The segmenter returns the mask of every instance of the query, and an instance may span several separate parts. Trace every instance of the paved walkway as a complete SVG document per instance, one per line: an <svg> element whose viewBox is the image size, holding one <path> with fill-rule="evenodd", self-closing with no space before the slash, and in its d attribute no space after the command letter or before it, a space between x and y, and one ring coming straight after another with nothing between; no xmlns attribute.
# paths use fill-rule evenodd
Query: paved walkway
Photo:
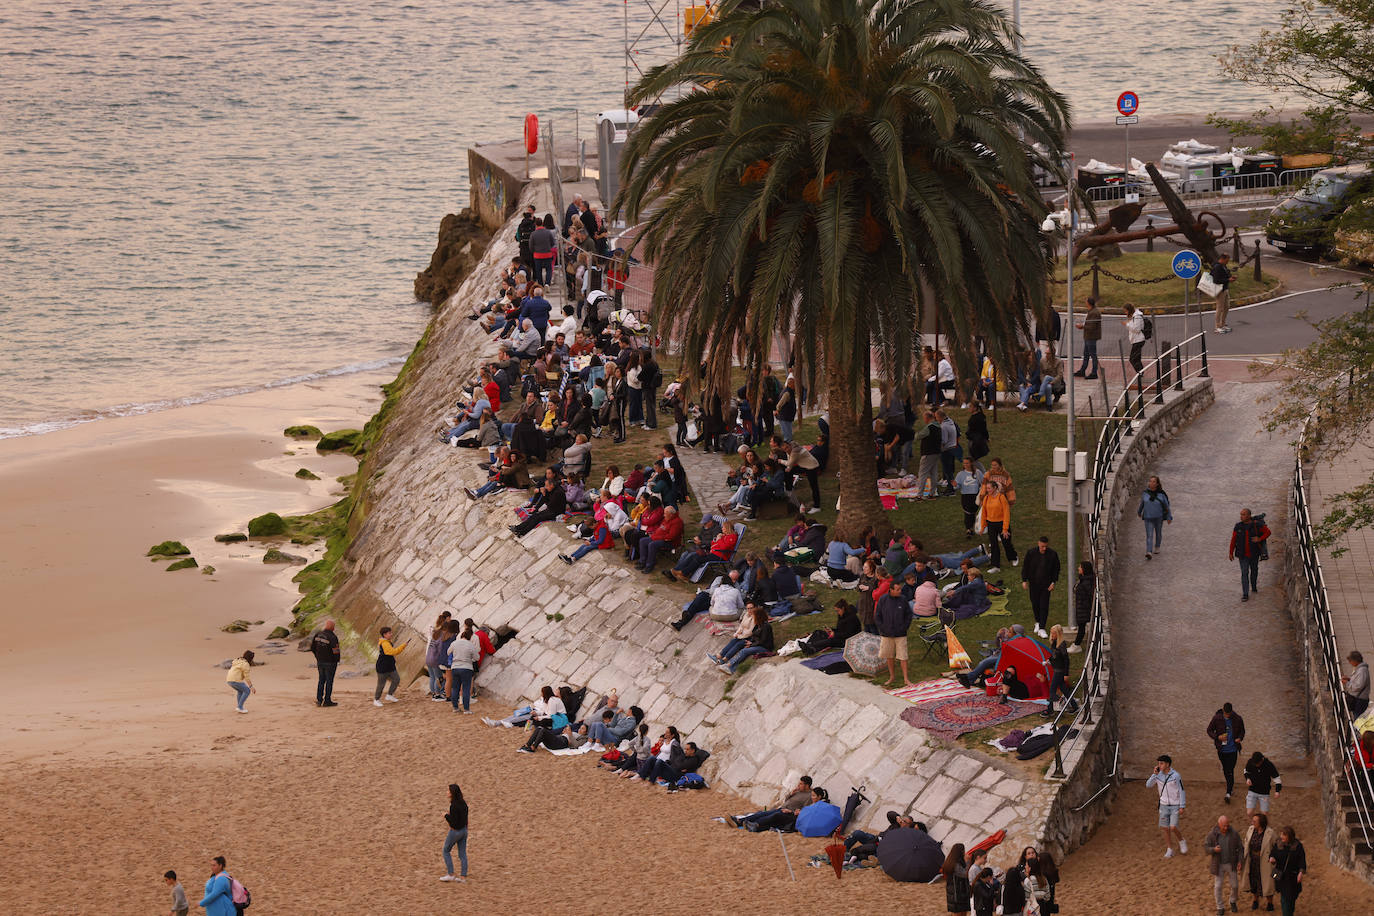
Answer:
<svg viewBox="0 0 1374 916"><path fill-rule="evenodd" d="M1218 383L1216 402L1160 453L1155 469L1171 499L1174 522L1165 528L1162 554L1146 562L1143 527L1129 505L1121 523L1126 526L1119 555L1112 619L1112 647L1120 682L1123 763L1126 777L1145 777L1159 754L1170 753L1203 812L1210 811L1222 777L1213 747L1204 732L1213 713L1224 702L1232 702L1246 721L1245 755L1259 749L1272 758L1291 786L1314 781L1304 745L1305 709L1293 629L1275 582L1285 544L1277 533L1271 541L1271 560L1260 567L1260 591L1242 604L1237 566L1225 558L1231 530L1241 507L1267 513L1271 529L1282 532L1292 453L1287 437L1262 432L1262 406L1254 403L1265 388L1255 384Z"/></svg>
<svg viewBox="0 0 1374 916"><path fill-rule="evenodd" d="M1374 655L1374 530L1366 529L1348 534L1340 543L1348 552L1333 560L1329 555L1322 557L1322 567L1328 590L1338 648L1342 656L1353 650L1359 650L1368 658ZM1307 479L1314 520L1319 520L1338 503L1334 496L1369 481L1374 472L1374 445L1362 444L1333 464L1318 463L1308 468Z"/></svg>

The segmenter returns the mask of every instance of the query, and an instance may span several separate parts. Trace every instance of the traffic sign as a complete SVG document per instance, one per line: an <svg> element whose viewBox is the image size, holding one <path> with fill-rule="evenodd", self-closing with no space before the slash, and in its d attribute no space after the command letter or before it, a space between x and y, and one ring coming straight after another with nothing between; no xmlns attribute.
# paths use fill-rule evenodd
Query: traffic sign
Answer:
<svg viewBox="0 0 1374 916"><path fill-rule="evenodd" d="M1119 96L1117 100L1117 109L1122 116L1128 116L1137 114L1139 105L1139 97L1134 91L1124 91Z"/></svg>
<svg viewBox="0 0 1374 916"><path fill-rule="evenodd" d="M1129 115L1127 116L1117 116L1115 120L1118 126L1126 126L1139 123L1139 115Z"/></svg>
<svg viewBox="0 0 1374 916"><path fill-rule="evenodd" d="M1202 265L1200 254L1192 249L1187 249L1177 252L1172 261L1172 268L1175 275L1184 280L1192 280L1200 274Z"/></svg>

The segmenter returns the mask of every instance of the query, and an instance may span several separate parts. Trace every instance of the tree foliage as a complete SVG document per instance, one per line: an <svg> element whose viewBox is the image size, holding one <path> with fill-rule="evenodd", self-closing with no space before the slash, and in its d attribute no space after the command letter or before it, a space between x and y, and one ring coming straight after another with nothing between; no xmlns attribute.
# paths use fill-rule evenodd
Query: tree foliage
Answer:
<svg viewBox="0 0 1374 916"><path fill-rule="evenodd" d="M1311 324L1318 337L1308 346L1284 351L1273 363L1253 366L1255 373L1279 380L1265 423L1268 430L1288 429L1299 433L1295 441L1304 460L1315 459L1332 464L1349 455L1356 446L1368 446L1374 426L1374 308L1369 307L1369 297L1374 291L1374 282L1368 282L1354 291L1364 308ZM1333 506L1315 531L1318 546L1333 549L1348 532L1374 525L1374 475L1370 480L1347 492L1328 497L1327 502Z"/></svg>
<svg viewBox="0 0 1374 916"><path fill-rule="evenodd" d="M1347 112L1333 105L1310 107L1299 116L1285 121L1277 108L1264 109L1247 118L1230 118L1213 113L1206 120L1207 124L1225 131L1234 142L1240 138L1258 137L1258 147L1279 156L1307 153L1327 153L1335 155L1347 155L1363 145L1359 127L1354 124Z"/></svg>
<svg viewBox="0 0 1374 916"><path fill-rule="evenodd" d="M1276 29L1262 31L1255 44L1231 46L1220 58L1223 71L1242 81L1271 88L1283 94L1293 93L1337 109L1374 113L1374 0L1292 0Z"/></svg>
<svg viewBox="0 0 1374 916"><path fill-rule="evenodd" d="M689 374L721 391L735 362L755 377L779 334L794 340L795 373L813 392L822 380L831 413L832 451L841 474L841 530L877 520L869 380L875 368L891 380L910 380L924 321L936 315L966 378L973 373L973 339L981 336L996 359L1005 361L1026 323L1025 312L1045 313L1050 252L1038 227L1047 210L1031 177L1034 164L1057 170L1068 125L1068 105L1014 49L1013 28L1001 11L982 0L780 0L756 6L725 0L714 22L696 28L682 57L649 73L631 92L631 105L684 90L638 126L623 153L624 187L616 203L631 221L643 218L643 250L656 267L654 314L682 342Z"/></svg>

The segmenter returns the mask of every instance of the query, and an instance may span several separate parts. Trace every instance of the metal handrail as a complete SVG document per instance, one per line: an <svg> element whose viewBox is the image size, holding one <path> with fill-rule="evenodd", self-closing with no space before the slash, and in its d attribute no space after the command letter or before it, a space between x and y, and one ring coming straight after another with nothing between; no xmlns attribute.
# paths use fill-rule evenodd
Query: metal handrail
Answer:
<svg viewBox="0 0 1374 916"><path fill-rule="evenodd" d="M1183 390L1186 380L1209 377L1205 331L1199 333L1159 353L1127 382L1107 415L1095 449L1093 467L1093 497L1087 523L1086 549L1095 568L1100 568L1100 537L1105 519L1104 512L1108 477L1134 432L1134 424L1145 415L1147 391L1152 393L1150 403L1163 403L1164 389ZM1104 603L1099 574L1088 625L1092 631L1082 670L1067 697L1078 706L1072 713L1068 700L1062 705L1051 723L1056 740L1052 778L1064 779L1063 757L1074 752L1084 737L1084 728L1093 724L1092 700L1100 694L1105 677L1106 636L1104 622ZM1060 737L1062 725L1068 725L1073 737ZM1147 384L1146 379L1152 371L1153 377Z"/></svg>
<svg viewBox="0 0 1374 916"><path fill-rule="evenodd" d="M1311 419L1304 426L1295 461L1292 485L1292 499L1294 522L1307 590L1306 596L1316 627L1327 687L1333 697L1333 716L1341 748L1342 774L1351 795L1360 831L1366 844L1374 847L1374 781L1353 750L1360 737L1355 727L1355 717L1351 715L1341 681L1341 659L1337 647L1328 594L1320 557L1312 531L1303 461L1309 445Z"/></svg>

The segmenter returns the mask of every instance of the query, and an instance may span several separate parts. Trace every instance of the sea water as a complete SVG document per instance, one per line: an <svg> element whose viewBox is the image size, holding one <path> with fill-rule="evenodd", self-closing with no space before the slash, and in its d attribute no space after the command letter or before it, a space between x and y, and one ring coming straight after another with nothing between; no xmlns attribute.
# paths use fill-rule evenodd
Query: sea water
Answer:
<svg viewBox="0 0 1374 916"><path fill-rule="evenodd" d="M411 296L413 276L429 262L439 218L467 205L467 145L518 136L527 111L552 121L560 136L590 137L596 112L620 106L626 77L625 34L647 36L632 47L630 74L664 60L674 44L653 26L646 4L601 0L550 0L439 2L147 0L138 3L8 0L0 11L0 439L110 416L171 407L232 393L401 362L430 313ZM1026 0L1021 6L1025 48L1085 120L1107 120L1121 89L1140 93L1142 115L1251 110L1267 101L1258 89L1221 80L1214 55L1276 21L1283 0L1132 2Z"/></svg>

